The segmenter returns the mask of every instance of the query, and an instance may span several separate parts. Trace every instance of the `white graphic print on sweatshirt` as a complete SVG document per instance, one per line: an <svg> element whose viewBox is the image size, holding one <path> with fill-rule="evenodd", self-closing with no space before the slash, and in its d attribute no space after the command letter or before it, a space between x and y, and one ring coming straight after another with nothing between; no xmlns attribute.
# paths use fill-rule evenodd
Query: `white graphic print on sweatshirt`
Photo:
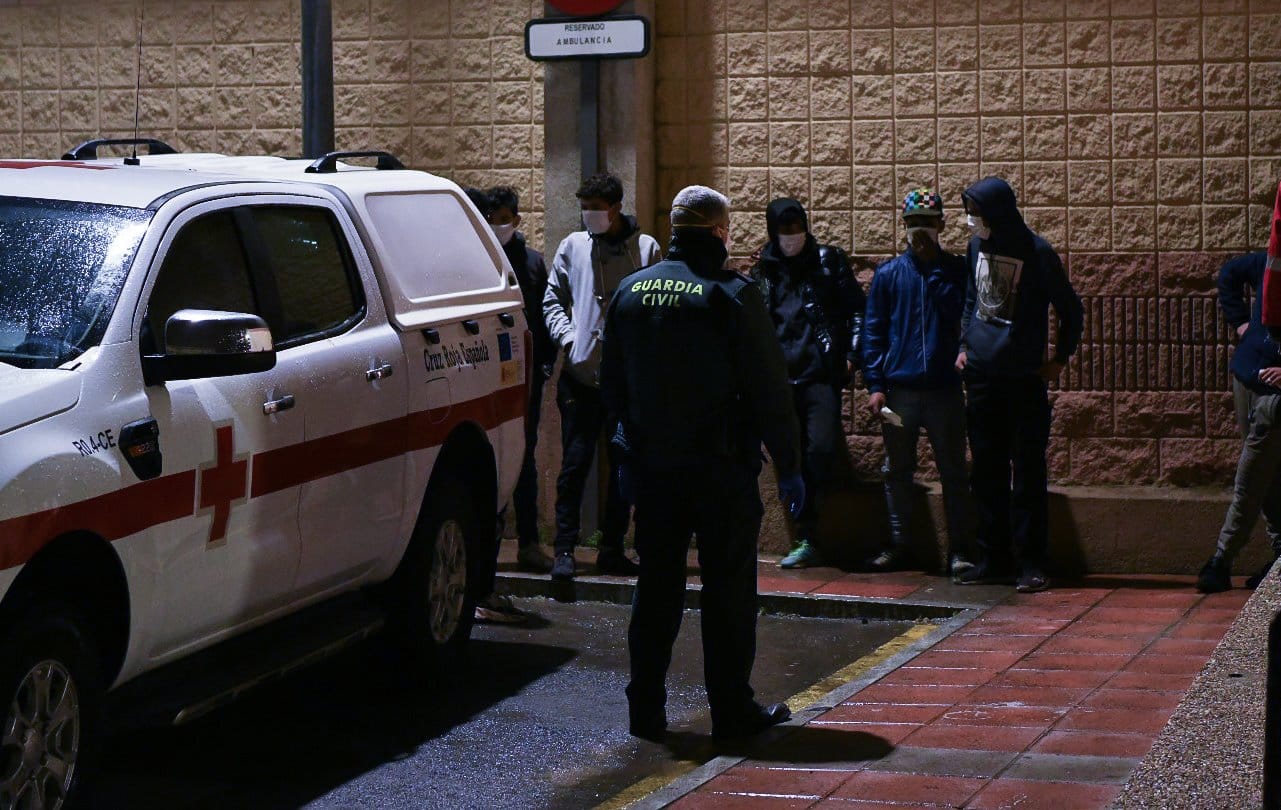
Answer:
<svg viewBox="0 0 1281 810"><path fill-rule="evenodd" d="M980 252L976 264L975 276L977 295L975 313L984 321L1001 324L1011 324L1014 318L1023 263L1022 259Z"/></svg>

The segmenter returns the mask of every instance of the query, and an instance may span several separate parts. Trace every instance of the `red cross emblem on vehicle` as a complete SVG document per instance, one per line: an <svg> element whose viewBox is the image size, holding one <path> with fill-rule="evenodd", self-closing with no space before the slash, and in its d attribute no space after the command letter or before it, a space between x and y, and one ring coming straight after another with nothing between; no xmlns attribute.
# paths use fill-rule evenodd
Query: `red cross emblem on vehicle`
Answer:
<svg viewBox="0 0 1281 810"><path fill-rule="evenodd" d="M202 514L211 508L213 516L208 543L214 545L225 541L228 523L232 507L242 504L245 500L248 482L248 452L238 457L234 457L234 432L231 423L215 427L215 460L213 464L201 465L198 487L199 499L198 504Z"/></svg>

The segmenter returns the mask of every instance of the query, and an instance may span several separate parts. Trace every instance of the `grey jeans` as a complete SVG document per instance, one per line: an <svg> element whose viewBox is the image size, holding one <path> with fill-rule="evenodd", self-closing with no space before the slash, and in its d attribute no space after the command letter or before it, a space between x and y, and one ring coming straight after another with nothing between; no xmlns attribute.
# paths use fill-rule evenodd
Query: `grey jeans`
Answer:
<svg viewBox="0 0 1281 810"><path fill-rule="evenodd" d="M971 506L966 469L965 402L960 386L954 389L921 390L895 389L886 392L888 407L901 417L904 426L898 427L882 421L882 432L886 454L883 470L893 548L907 547L912 518L913 478L918 465L917 449L921 428L925 431L933 451L942 486L950 553L967 553Z"/></svg>
<svg viewBox="0 0 1281 810"><path fill-rule="evenodd" d="M1281 552L1281 536L1275 527L1281 527L1281 429L1280 420L1281 395L1257 395L1234 378L1234 394L1238 420L1244 439L1235 479L1233 498L1227 511L1217 544L1218 553L1228 560L1233 559L1247 543L1260 514L1264 516L1273 552Z"/></svg>

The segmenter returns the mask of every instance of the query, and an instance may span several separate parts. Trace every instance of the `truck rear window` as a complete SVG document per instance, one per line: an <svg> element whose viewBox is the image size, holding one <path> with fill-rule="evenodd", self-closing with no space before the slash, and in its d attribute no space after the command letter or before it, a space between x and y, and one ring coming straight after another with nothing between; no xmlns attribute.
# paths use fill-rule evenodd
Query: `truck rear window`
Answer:
<svg viewBox="0 0 1281 810"><path fill-rule="evenodd" d="M145 210L108 205L0 196L0 362L24 368L53 368L81 354L101 341L126 276L153 213Z"/></svg>

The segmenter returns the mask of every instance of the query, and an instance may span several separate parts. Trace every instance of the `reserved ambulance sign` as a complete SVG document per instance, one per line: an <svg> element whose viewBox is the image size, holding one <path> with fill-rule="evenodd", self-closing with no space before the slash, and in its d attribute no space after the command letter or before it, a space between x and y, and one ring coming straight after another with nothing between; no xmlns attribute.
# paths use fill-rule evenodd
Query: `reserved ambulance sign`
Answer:
<svg viewBox="0 0 1281 810"><path fill-rule="evenodd" d="M636 58L646 56L650 47L649 21L643 16L618 16L592 19L539 19L528 22L525 29L525 50L528 58L539 61L570 59L622 58Z"/></svg>

